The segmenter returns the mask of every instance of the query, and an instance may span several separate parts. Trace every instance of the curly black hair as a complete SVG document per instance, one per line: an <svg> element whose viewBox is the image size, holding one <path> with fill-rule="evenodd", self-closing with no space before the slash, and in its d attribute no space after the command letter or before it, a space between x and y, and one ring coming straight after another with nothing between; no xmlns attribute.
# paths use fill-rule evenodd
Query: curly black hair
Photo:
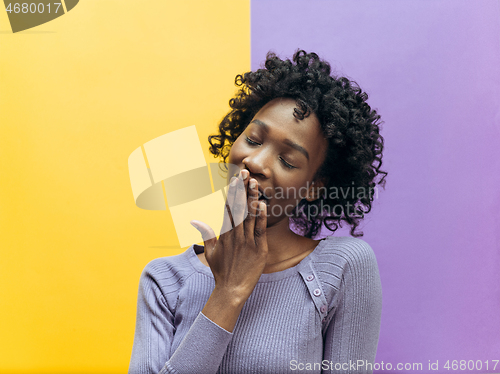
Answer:
<svg viewBox="0 0 500 374"><path fill-rule="evenodd" d="M235 76L235 84L241 88L229 102L231 109L218 126L219 134L209 136L210 152L216 157L221 157L226 162L231 146L245 129L256 114L265 104L276 98L290 98L296 101L294 116L298 119L303 119L313 113L317 116L325 137L328 141L328 149L324 163L319 168L313 180L323 180L327 192L334 188L345 192L338 194L323 194L320 199L310 202L305 199L300 200L291 219L292 224L302 232L305 237L312 238L316 236L323 225L333 232L342 226L342 220L351 226L350 234L356 237L363 236L362 232L356 231L361 219L371 210L374 197L372 193L378 184L385 188L385 179L387 172L381 170L384 140L380 133L380 115L367 104L368 95L354 82L345 77L331 74L331 67L329 63L319 58L317 54L298 50L293 57L293 61L280 59L275 53L269 52L266 57L265 68ZM338 205L342 207L341 214L332 214ZM352 193L346 188L354 188L356 185L358 193ZM350 206L354 214L347 214ZM310 211L318 212L311 216Z"/></svg>

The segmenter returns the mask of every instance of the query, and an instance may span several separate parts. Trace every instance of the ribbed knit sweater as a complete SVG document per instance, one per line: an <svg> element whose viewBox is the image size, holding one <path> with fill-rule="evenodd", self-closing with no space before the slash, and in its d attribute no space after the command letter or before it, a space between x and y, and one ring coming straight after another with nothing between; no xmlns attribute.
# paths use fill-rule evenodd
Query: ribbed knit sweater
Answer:
<svg viewBox="0 0 500 374"><path fill-rule="evenodd" d="M146 265L140 277L135 335L128 374L162 374L257 373L261 374L298 373L371 373L377 347L380 324L382 294L377 262L371 247L361 239L331 236L319 242L316 248L296 266L278 272L262 274L251 295L244 305L232 333L220 327L201 313L216 284L210 269L196 257L204 248L195 244L179 255L155 259Z"/></svg>

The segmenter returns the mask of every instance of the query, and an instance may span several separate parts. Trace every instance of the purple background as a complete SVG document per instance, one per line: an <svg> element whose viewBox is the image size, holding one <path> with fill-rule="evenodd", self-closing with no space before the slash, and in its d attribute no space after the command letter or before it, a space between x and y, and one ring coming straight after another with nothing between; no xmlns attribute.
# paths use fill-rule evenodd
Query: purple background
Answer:
<svg viewBox="0 0 500 374"><path fill-rule="evenodd" d="M447 360L483 360L483 373L487 359L492 373L492 360L500 360L500 121L500 3L496 1L400 1L331 1L251 0L251 44L252 70L260 67L267 51L273 50L281 57L290 57L297 48L313 51L330 62L337 72L353 79L370 95L369 103L380 112L384 121L382 133L386 142L383 169L389 172L386 189L382 190L363 226L366 239L377 255L382 280L384 299L381 331L376 362L405 363L422 362L425 373L429 362L439 361L439 372L452 372L442 368ZM500 372L500 363L495 371Z"/></svg>

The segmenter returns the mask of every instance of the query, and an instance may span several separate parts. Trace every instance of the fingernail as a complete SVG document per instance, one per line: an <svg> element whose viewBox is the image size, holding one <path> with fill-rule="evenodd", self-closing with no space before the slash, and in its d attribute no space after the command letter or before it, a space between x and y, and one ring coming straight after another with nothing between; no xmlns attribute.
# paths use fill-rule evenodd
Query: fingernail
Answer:
<svg viewBox="0 0 500 374"><path fill-rule="evenodd" d="M246 170L242 170L241 173L243 180L246 180L249 174L250 173Z"/></svg>
<svg viewBox="0 0 500 374"><path fill-rule="evenodd" d="M253 178L250 182L250 188L255 188L257 183Z"/></svg>

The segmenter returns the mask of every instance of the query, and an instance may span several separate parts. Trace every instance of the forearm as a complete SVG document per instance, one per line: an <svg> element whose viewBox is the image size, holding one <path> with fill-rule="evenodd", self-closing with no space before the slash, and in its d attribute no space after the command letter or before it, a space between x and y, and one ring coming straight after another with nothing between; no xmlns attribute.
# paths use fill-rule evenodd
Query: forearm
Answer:
<svg viewBox="0 0 500 374"><path fill-rule="evenodd" d="M200 306L195 303L189 303L189 299L184 300L184 305L191 305L185 310L176 310L173 306L178 299L181 281L164 282L165 279L172 279L166 275L170 271L178 271L164 265L164 259L157 259L149 263L143 271L139 284L136 323L134 342L129 369L129 374L167 374L216 373L233 334L220 326L202 313L198 313ZM194 314L195 318L182 340L179 346L173 351L174 337L178 327L174 323L176 316L183 320L189 318ZM208 290L213 289L212 282L201 284ZM222 300L216 304L221 305Z"/></svg>
<svg viewBox="0 0 500 374"><path fill-rule="evenodd" d="M241 311L248 297L234 289L221 288L215 287L210 297L202 311L205 316L225 330L229 332L232 332Z"/></svg>
<svg viewBox="0 0 500 374"><path fill-rule="evenodd" d="M233 335L212 321L202 313L200 313L187 333L179 347L175 351L172 356L166 363L163 369L159 374L173 373L178 374L187 374L198 373L215 374L219 367L228 345Z"/></svg>
<svg viewBox="0 0 500 374"><path fill-rule="evenodd" d="M159 374L174 373L215 373L221 363L223 356L232 337L232 332L243 306L248 298L248 292L242 292L236 288L222 287L219 286L214 288L209 299L181 343L163 369Z"/></svg>

